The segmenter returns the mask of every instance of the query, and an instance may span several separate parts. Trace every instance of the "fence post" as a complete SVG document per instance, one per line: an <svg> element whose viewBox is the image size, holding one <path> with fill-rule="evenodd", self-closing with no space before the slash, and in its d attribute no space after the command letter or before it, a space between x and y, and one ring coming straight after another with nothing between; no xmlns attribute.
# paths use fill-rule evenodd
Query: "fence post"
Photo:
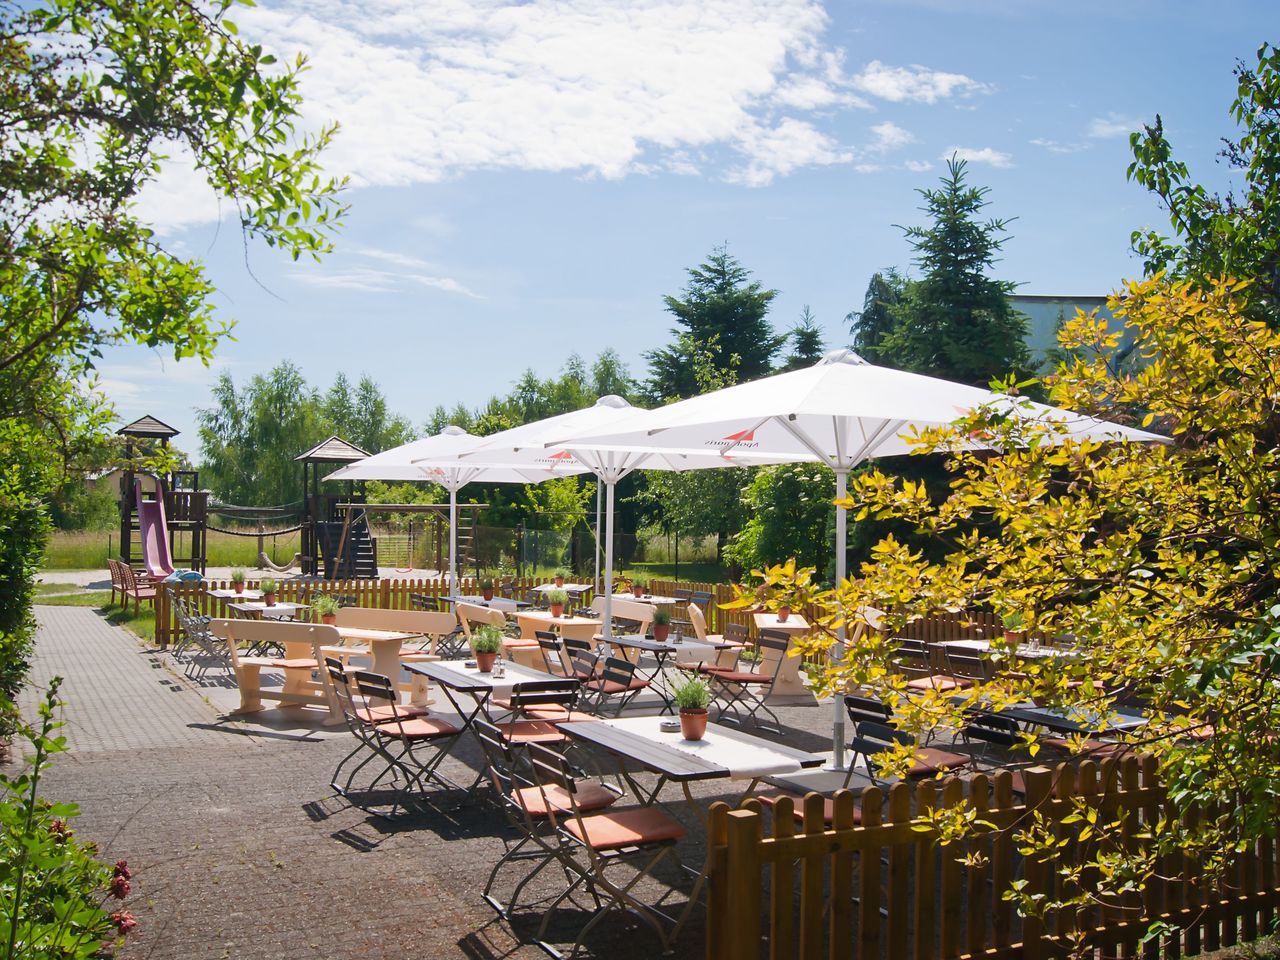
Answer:
<svg viewBox="0 0 1280 960"><path fill-rule="evenodd" d="M730 807L722 801L717 801L710 807L707 834L707 869L708 877L706 919L706 960L730 960L725 939L725 929L731 922L729 918L726 863L727 855L727 817Z"/></svg>
<svg viewBox="0 0 1280 960"><path fill-rule="evenodd" d="M155 635L157 643L161 650L168 646L170 632L169 627L170 616L169 605L169 599L167 591L160 589L156 591L153 609L155 620ZM127 597L124 604L127 608Z"/></svg>
<svg viewBox="0 0 1280 960"><path fill-rule="evenodd" d="M1024 770L1024 777L1027 817L1034 817L1048 800L1053 787L1053 775L1047 767L1039 766ZM1046 898L1051 894L1051 879L1050 866L1047 859L1032 854L1024 860L1025 895ZM1023 960L1038 960L1045 955L1045 926L1041 918L1033 915L1027 915L1023 921Z"/></svg>
<svg viewBox="0 0 1280 960"><path fill-rule="evenodd" d="M724 883L726 890L725 917L721 920L725 955L734 959L758 956L759 951L761 908L761 888L759 839L761 831L761 819L759 814L750 810L732 810L727 815L727 842Z"/></svg>

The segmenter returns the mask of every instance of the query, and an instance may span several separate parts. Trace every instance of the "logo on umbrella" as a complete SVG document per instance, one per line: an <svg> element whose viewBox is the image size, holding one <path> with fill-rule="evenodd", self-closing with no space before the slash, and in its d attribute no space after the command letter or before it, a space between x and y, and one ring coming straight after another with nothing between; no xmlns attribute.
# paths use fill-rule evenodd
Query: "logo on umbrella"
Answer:
<svg viewBox="0 0 1280 960"><path fill-rule="evenodd" d="M553 466L568 466L575 462L575 457L570 451L561 451L545 457L538 458L536 462L549 464Z"/></svg>
<svg viewBox="0 0 1280 960"><path fill-rule="evenodd" d="M759 447L759 442L754 440L754 428L731 434L721 439L704 441L704 445L717 448L751 449Z"/></svg>

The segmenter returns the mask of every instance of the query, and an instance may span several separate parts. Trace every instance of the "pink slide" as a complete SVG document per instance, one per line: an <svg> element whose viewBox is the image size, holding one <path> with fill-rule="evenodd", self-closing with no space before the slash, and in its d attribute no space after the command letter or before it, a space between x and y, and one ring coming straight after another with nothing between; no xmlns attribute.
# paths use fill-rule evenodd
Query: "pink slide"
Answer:
<svg viewBox="0 0 1280 960"><path fill-rule="evenodd" d="M146 570L154 579L163 579L174 572L170 551L163 499L163 485L157 481L156 500L144 500L140 481L135 480L135 495L140 534L142 560Z"/></svg>

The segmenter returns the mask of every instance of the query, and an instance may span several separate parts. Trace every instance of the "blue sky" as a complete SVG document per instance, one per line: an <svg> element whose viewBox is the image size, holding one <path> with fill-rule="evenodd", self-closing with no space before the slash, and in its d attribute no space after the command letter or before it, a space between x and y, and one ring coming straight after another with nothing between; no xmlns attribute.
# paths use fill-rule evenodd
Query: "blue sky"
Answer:
<svg viewBox="0 0 1280 960"><path fill-rule="evenodd" d="M335 253L318 265L293 263L264 248L245 249L198 179L176 159L142 204L172 247L206 261L220 315L239 324L210 369L139 349L113 350L99 367L103 386L125 420L149 412L183 431L179 446L196 452L193 407L207 405L211 380L224 369L240 382L287 357L322 387L339 371L376 378L394 409L419 424L437 404L476 404L505 391L527 366L549 375L574 351L588 358L611 346L643 374L642 352L669 338L662 296L682 289L686 271L721 242L778 295L771 315L776 327L791 327L807 303L835 346L847 341L846 313L860 305L871 272L911 261L898 225L922 223L916 188L933 185L953 149L970 158L972 182L991 187L991 215L1015 219L997 275L1034 294L1101 295L1141 269L1128 247L1132 229L1166 222L1145 192L1125 180L1129 131L1160 113L1178 154L1204 183L1222 186L1228 172L1214 159L1234 90L1233 65L1276 34L1275 0L1206 3L1177 0L893 0L821 3L816 0L528 0L520 4L492 0L261 0L236 16L242 34L282 53L309 52L307 124L338 119L343 128L327 164L352 179L350 216Z"/></svg>

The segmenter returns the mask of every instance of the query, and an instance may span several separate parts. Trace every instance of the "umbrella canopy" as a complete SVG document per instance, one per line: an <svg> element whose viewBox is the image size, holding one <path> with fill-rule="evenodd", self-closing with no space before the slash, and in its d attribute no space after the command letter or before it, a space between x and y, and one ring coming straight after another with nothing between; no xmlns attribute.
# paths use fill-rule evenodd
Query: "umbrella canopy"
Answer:
<svg viewBox="0 0 1280 960"><path fill-rule="evenodd" d="M846 497L848 471L866 459L909 453L914 448L909 439L911 429L947 425L988 403L1010 416L1061 423L1070 437L1125 441L1167 442L1167 438L1037 403L1029 403L978 388L870 364L849 349L830 352L815 365L704 394L651 411L616 430L581 435L567 450L583 446L619 456L649 449L663 449L668 457L677 453L716 452L779 461L819 461L834 469L838 500ZM836 580L846 579L846 511L839 507L836 518ZM833 714L834 766L843 767L845 714L837 697ZM971 444L976 449L985 445L976 437Z"/></svg>
<svg viewBox="0 0 1280 960"><path fill-rule="evenodd" d="M509 467L566 469L571 472L592 472L603 482L605 489L605 588L612 585L614 491L617 482L637 468L680 471L782 462L749 451L693 450L668 450L657 444L630 450L599 449L578 442L577 438L617 429L623 423L643 422L647 412L633 406L621 397L610 395L599 399L593 406L517 427L484 438L484 443L457 456L462 465L490 464ZM611 635L612 590L606 588L603 631L606 637Z"/></svg>
<svg viewBox="0 0 1280 960"><path fill-rule="evenodd" d="M479 482L535 484L559 476L567 476L587 472L586 468L567 462L572 458L548 459L548 463L535 466L509 466L501 464L468 463L458 460L459 455L483 445L489 438L473 436L457 426L449 425L438 434L410 442L355 462L326 476L326 480L432 481L444 487L450 493L450 587L457 583L457 492L468 483Z"/></svg>

